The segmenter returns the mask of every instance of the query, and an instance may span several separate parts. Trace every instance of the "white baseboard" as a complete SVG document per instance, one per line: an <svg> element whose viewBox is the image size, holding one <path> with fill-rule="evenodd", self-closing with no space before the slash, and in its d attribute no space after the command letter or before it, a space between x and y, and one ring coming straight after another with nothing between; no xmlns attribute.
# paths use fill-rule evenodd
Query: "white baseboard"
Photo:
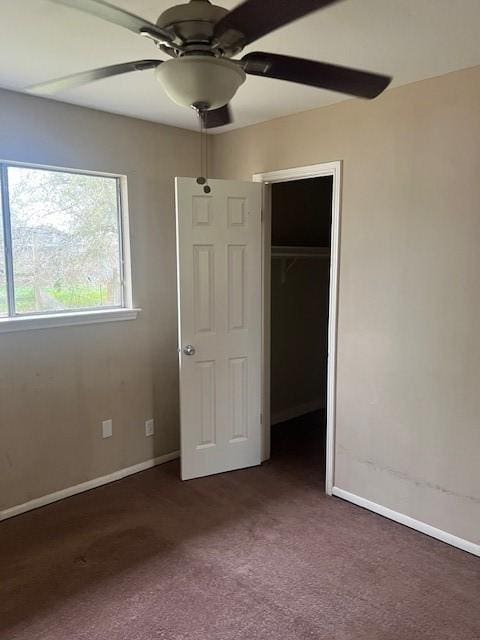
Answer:
<svg viewBox="0 0 480 640"><path fill-rule="evenodd" d="M271 423L272 426L301 416L318 410L325 409L325 403L321 400L314 400L291 407L271 414Z"/></svg>
<svg viewBox="0 0 480 640"><path fill-rule="evenodd" d="M480 545L466 540L405 515L375 503L344 490L334 486L331 494L390 519L453 546L477 556L480 556Z"/></svg>
<svg viewBox="0 0 480 640"><path fill-rule="evenodd" d="M14 506L0 512L0 521L19 515L26 512L52 503L63 499L121 479L134 474L165 463L171 461L180 457L180 451L175 451L170 453L154 458L126 468L120 469L110 474L87 481L35 499L19 505Z"/></svg>

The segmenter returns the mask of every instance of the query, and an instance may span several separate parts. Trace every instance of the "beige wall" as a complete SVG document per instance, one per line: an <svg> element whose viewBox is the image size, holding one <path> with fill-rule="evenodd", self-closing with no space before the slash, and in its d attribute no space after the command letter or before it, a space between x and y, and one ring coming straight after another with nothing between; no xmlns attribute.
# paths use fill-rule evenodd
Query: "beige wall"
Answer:
<svg viewBox="0 0 480 640"><path fill-rule="evenodd" d="M480 542L480 269L480 67L391 90L375 102L349 101L214 137L214 176L249 179L254 173L342 159L343 163L340 284L339 288L337 416L335 484L341 488L476 543Z"/></svg>
<svg viewBox="0 0 480 640"><path fill-rule="evenodd" d="M176 308L174 175L196 175L197 146L195 133L12 93L0 90L0 158L123 174L128 178L135 304L143 309L136 321L0 334L0 510L174 450L178 449L178 385L176 339ZM100 421L113 417L114 438L101 440ZM156 421L156 438L145 438L143 421L151 417Z"/></svg>

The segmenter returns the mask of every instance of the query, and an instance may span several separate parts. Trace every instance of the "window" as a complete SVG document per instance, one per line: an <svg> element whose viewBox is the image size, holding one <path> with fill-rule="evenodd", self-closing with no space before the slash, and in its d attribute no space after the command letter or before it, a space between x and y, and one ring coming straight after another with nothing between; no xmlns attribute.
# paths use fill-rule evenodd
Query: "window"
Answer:
<svg viewBox="0 0 480 640"><path fill-rule="evenodd" d="M70 314L78 312L122 309L128 306L129 293L125 288L125 274L122 203L120 178L6 163L0 163L1 210L3 222L0 231L0 318L9 319Z"/></svg>

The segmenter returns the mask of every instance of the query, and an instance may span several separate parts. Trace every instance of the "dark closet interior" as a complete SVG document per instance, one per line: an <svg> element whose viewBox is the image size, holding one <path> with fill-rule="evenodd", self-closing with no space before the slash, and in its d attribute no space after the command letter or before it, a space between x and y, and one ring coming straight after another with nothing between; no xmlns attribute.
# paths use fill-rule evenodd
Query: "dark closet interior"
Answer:
<svg viewBox="0 0 480 640"><path fill-rule="evenodd" d="M333 177L327 176L272 184L272 228L271 237L272 253L271 276L271 416L272 456L294 451L301 455L315 455L323 467L325 463L325 446L330 261ZM323 468L318 471L323 479Z"/></svg>

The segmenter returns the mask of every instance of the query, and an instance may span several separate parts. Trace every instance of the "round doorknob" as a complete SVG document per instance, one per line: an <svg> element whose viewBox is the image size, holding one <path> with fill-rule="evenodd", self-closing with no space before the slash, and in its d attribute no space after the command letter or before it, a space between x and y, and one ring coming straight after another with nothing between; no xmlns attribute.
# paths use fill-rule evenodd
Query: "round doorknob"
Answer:
<svg viewBox="0 0 480 640"><path fill-rule="evenodd" d="M196 351L194 347L191 345L186 345L183 350L183 353L187 356L192 356L194 355Z"/></svg>

